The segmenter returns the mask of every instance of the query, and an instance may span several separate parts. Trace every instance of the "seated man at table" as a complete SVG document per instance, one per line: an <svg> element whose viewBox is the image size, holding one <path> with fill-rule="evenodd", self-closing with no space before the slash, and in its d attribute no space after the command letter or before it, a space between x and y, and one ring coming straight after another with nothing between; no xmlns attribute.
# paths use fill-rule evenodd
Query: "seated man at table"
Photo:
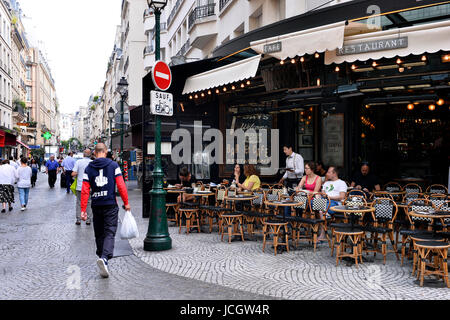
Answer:
<svg viewBox="0 0 450 320"><path fill-rule="evenodd" d="M326 174L326 181L322 187L322 191L329 197L330 201L330 208L334 206L342 205L342 201L344 201L346 196L347 189L347 185L343 180L339 179L339 169L334 166L330 166ZM320 234L318 238L319 241L326 241L325 231L322 226ZM319 212L320 219L324 219L323 213ZM335 212L331 210L327 210L329 214L333 215Z"/></svg>
<svg viewBox="0 0 450 320"><path fill-rule="evenodd" d="M355 189L364 191L367 197L368 195L369 197L369 193L375 191L373 190L380 191L381 189L377 178L374 174L370 173L370 169L368 164L364 163L361 167L360 171L355 174L351 184L351 187L355 188Z"/></svg>
<svg viewBox="0 0 450 320"><path fill-rule="evenodd" d="M174 186L177 188L193 188L196 182L195 178L193 177L192 176L187 167L184 167L180 170L179 175L180 181L181 183ZM184 197L183 202L189 201L194 199L194 196L186 194L184 194ZM183 194L182 194L178 197L177 202L181 202L181 198Z"/></svg>

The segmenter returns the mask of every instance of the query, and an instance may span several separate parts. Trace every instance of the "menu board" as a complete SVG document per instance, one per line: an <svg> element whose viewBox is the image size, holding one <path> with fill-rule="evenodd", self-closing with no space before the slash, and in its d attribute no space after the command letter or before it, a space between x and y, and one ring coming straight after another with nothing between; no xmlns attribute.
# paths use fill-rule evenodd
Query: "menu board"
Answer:
<svg viewBox="0 0 450 320"><path fill-rule="evenodd" d="M271 140L270 131L272 128L272 114L262 114L238 115L234 115L228 112L227 117L226 129L230 129L235 130L241 129L247 132L252 128L258 135L258 131L262 129L267 129L267 155L270 156L271 144ZM256 134L254 138L250 137L246 144L245 157L247 163L249 159L249 145L248 141L252 141L250 139L254 139L253 141L258 141ZM226 174L232 174L234 165L230 165L226 164L224 170ZM258 159L258 163L255 168L260 168L265 165ZM235 150L235 159L237 156L237 150ZM229 152L229 149L224 151Z"/></svg>
<svg viewBox="0 0 450 320"><path fill-rule="evenodd" d="M324 164L328 166L332 165L337 166L344 166L344 114L331 114L322 120L322 160Z"/></svg>

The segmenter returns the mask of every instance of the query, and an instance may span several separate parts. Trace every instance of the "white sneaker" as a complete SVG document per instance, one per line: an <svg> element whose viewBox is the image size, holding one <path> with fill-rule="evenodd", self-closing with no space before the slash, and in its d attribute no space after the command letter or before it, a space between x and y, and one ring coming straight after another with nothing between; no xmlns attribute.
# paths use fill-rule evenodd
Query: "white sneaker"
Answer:
<svg viewBox="0 0 450 320"><path fill-rule="evenodd" d="M107 263L108 262L104 259L101 258L97 260L97 264L99 268L100 274L103 278L107 278L109 277L109 273Z"/></svg>
<svg viewBox="0 0 450 320"><path fill-rule="evenodd" d="M25 211L25 207L21 207L21 211Z"/></svg>

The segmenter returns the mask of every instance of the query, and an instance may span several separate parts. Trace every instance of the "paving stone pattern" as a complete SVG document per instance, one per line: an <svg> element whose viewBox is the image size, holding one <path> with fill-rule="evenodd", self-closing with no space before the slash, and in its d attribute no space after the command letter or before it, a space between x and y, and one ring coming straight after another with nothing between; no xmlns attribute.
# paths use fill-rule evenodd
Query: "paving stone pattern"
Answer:
<svg viewBox="0 0 450 320"><path fill-rule="evenodd" d="M56 189L49 189L46 174L39 174L37 187L31 190L28 210L21 213L18 194L16 189L16 201L13 212L0 213L0 299L59 299L63 300L102 299L200 300L219 299L230 300L255 299L262 300L271 298L245 291L219 286L212 282L200 281L157 270L133 255L116 258L110 261L111 274L109 279L102 279L97 271L93 227L84 225L75 226L75 197L59 187L59 176ZM131 191L137 199L139 192ZM80 275L79 288L76 274Z"/></svg>
<svg viewBox="0 0 450 320"><path fill-rule="evenodd" d="M178 229L170 222L169 232L174 246L171 250L156 253L143 251L143 241L147 232L148 219L141 219L140 203L136 192L131 192L139 227L141 233L139 238L130 241L136 256L149 265L165 272L251 293L286 299L296 299L321 300L325 299L342 300L366 299L370 300L437 299L450 299L450 290L443 286L443 281L426 281L424 287L420 287L412 273L412 261L405 260L403 268L393 253L388 254L387 265L383 265L382 255L378 253L374 260L373 253L366 257L374 262L366 262L357 268L342 261L338 267L335 266L335 257L330 256L330 250L327 243L321 244L315 253L310 245L304 242L300 244L298 249L274 255L272 245L266 245L265 253L262 252L262 237L255 241L233 241L230 245L226 239L222 242L216 228L210 235L206 227L204 233L193 232L187 235L184 230L179 234Z"/></svg>

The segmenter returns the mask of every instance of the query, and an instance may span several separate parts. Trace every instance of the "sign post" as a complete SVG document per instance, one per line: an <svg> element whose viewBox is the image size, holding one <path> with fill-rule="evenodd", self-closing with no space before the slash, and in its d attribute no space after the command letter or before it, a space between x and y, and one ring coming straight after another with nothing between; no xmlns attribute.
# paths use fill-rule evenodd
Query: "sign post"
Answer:
<svg viewBox="0 0 450 320"><path fill-rule="evenodd" d="M155 117L155 165L153 173L153 187L150 193L151 197L151 210L147 236L144 241L144 251L160 251L172 249L172 242L168 232L168 225L166 213L166 204L165 200L166 192L163 188L164 179L164 175L161 164L161 116L173 116L173 94L162 92L168 90L172 81L172 75L169 67L164 61L157 61L152 69L152 79L155 87L162 91L151 91L151 112ZM157 32L156 58L159 59L159 15L156 15L156 34Z"/></svg>

